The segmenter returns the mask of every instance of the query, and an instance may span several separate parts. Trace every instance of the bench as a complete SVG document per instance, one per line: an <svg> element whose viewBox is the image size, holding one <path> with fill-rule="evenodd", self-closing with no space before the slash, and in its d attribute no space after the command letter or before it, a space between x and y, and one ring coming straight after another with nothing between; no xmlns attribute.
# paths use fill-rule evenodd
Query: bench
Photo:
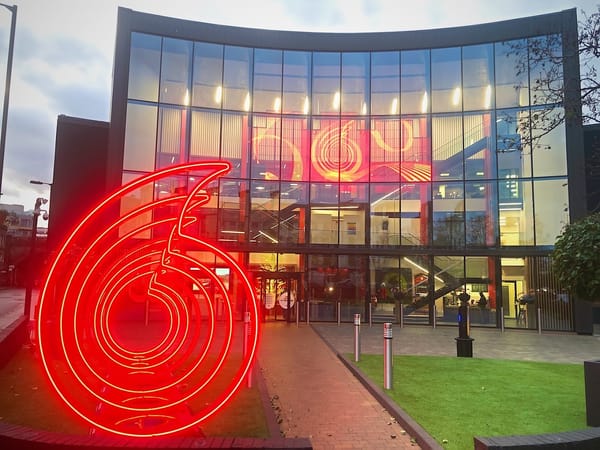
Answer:
<svg viewBox="0 0 600 450"><path fill-rule="evenodd" d="M536 449L561 450L565 449L580 450L595 450L600 449L600 428L590 428L581 430L557 433L533 435L500 436L494 437L474 437L474 446L475 450L515 450Z"/></svg>

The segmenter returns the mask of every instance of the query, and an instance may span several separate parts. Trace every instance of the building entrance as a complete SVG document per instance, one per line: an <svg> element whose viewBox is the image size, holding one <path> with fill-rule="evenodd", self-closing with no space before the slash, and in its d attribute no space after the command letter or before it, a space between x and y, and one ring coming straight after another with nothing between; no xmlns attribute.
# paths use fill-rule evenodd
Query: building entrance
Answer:
<svg viewBox="0 0 600 450"><path fill-rule="evenodd" d="M275 273L258 273L255 278L264 321L295 321L297 313L298 304L300 300L300 274L296 273L287 273L283 274Z"/></svg>

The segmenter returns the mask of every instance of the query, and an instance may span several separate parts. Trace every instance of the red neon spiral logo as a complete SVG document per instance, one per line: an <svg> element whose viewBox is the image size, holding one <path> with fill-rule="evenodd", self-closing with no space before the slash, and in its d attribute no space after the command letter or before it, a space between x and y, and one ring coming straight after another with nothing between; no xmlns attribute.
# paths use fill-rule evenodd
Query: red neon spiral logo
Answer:
<svg viewBox="0 0 600 450"><path fill-rule="evenodd" d="M38 341L43 366L54 389L68 407L95 428L119 435L142 437L169 435L196 426L222 408L241 386L251 367L258 344L260 319L254 289L243 268L228 254L199 236L199 224L211 199L206 189L209 183L231 170L227 162L206 162L176 166L142 177L124 186L106 199L81 221L54 259L41 293L38 314ZM186 193L161 194L157 201L152 194L165 183L190 183L199 177L200 181ZM137 206L120 210L134 200Z"/></svg>

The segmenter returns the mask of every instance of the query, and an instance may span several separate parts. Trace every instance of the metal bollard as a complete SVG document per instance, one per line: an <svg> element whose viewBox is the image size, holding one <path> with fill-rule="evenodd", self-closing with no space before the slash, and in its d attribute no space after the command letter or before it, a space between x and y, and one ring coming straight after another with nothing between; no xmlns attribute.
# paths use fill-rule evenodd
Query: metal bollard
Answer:
<svg viewBox="0 0 600 450"><path fill-rule="evenodd" d="M403 328L404 326L404 307L402 303L400 303L400 328Z"/></svg>
<svg viewBox="0 0 600 450"><path fill-rule="evenodd" d="M299 309L300 311L300 303L298 302L296 302L296 306L295 310L296 316L296 326L299 327L300 314Z"/></svg>
<svg viewBox="0 0 600 450"><path fill-rule="evenodd" d="M337 302L337 324L339 328L341 321L341 302Z"/></svg>
<svg viewBox="0 0 600 450"><path fill-rule="evenodd" d="M436 329L437 321L437 312L435 303L434 302L433 309L433 329Z"/></svg>
<svg viewBox="0 0 600 450"><path fill-rule="evenodd" d="M310 324L310 301L307 301L306 304L306 321L307 325Z"/></svg>
<svg viewBox="0 0 600 450"><path fill-rule="evenodd" d="M354 317L354 361L358 363L360 356L360 331L361 315L359 314L355 314Z"/></svg>
<svg viewBox="0 0 600 450"><path fill-rule="evenodd" d="M393 379L393 372L392 339L392 323L384 323L383 335L384 339L384 389L392 389Z"/></svg>
<svg viewBox="0 0 600 450"><path fill-rule="evenodd" d="M504 310L503 305L500 309L500 318L501 328L501 332L503 332L505 331L504 314Z"/></svg>
<svg viewBox="0 0 600 450"><path fill-rule="evenodd" d="M538 330L538 334L540 334L542 333L541 316L541 308L538 308L537 311L537 320Z"/></svg>
<svg viewBox="0 0 600 450"><path fill-rule="evenodd" d="M371 303L369 303L369 327L372 327L372 322L373 308Z"/></svg>
<svg viewBox="0 0 600 450"><path fill-rule="evenodd" d="M244 331L243 348L243 352L244 358L248 352L249 346L250 326L250 312L245 312L244 317ZM250 388L252 387L252 373L253 367L251 367L247 374L247 387Z"/></svg>

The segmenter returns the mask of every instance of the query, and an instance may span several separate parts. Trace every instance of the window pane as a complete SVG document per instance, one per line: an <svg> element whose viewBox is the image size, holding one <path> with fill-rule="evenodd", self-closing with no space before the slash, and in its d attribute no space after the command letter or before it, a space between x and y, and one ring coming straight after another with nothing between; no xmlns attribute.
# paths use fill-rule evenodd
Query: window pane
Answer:
<svg viewBox="0 0 600 450"><path fill-rule="evenodd" d="M492 139L492 122L490 113L482 114L464 114L464 148L463 152L465 160L465 179L495 178L496 171L495 167L496 161L494 147L494 139Z"/></svg>
<svg viewBox="0 0 600 450"><path fill-rule="evenodd" d="M561 123L564 119L565 114L563 108L547 109L531 109L533 136L533 173L535 177L544 176L562 176L567 174L566 145L565 126Z"/></svg>
<svg viewBox="0 0 600 450"><path fill-rule="evenodd" d="M270 116L254 115L253 120L252 156L251 167L251 177L256 179L273 180L280 179L281 133L281 121L279 117Z"/></svg>
<svg viewBox="0 0 600 450"><path fill-rule="evenodd" d="M155 106L133 103L129 103L127 107L127 116L125 133L123 170L132 170L145 171L149 172L154 170L154 166L156 139L157 106Z"/></svg>
<svg viewBox="0 0 600 450"><path fill-rule="evenodd" d="M496 141L498 162L498 178L510 178L531 177L531 155L530 146L526 143L529 139L530 130L529 125L529 114L527 110L514 109L514 110L497 111L496 126L497 137Z"/></svg>
<svg viewBox="0 0 600 450"><path fill-rule="evenodd" d="M458 248L464 246L465 242L465 223L464 210L465 212L463 185L462 183L433 183L433 238L432 245L440 247Z"/></svg>
<svg viewBox="0 0 600 450"><path fill-rule="evenodd" d="M496 182L465 182L466 197L465 201L466 213L466 244L470 246L496 246L497 208L497 203Z"/></svg>
<svg viewBox="0 0 600 450"><path fill-rule="evenodd" d="M224 63L223 88L223 109L243 111L250 111L251 105L250 87L252 58L252 49L239 47L225 46Z"/></svg>
<svg viewBox="0 0 600 450"><path fill-rule="evenodd" d="M400 244L400 188L398 183L372 183L370 186L370 233L371 245L380 246L396 246Z"/></svg>
<svg viewBox="0 0 600 450"><path fill-rule="evenodd" d="M531 182L511 179L499 181L498 185L499 201L499 212L500 242L502 246L534 245L533 224L533 199Z"/></svg>
<svg viewBox="0 0 600 450"><path fill-rule="evenodd" d="M161 107L159 110L158 135L157 164L157 168L167 167L173 165L187 162L187 119L189 112L186 108L168 107Z"/></svg>
<svg viewBox="0 0 600 450"><path fill-rule="evenodd" d="M461 77L461 49L457 47L453 48L437 49L431 50L431 82L432 96L431 103L433 112L441 112L460 111L462 106Z"/></svg>
<svg viewBox="0 0 600 450"><path fill-rule="evenodd" d="M368 194L368 185L365 183L340 183L340 244L351 245L365 244L366 238L365 211L367 210Z"/></svg>
<svg viewBox="0 0 600 450"><path fill-rule="evenodd" d="M534 181L536 237L536 245L554 245L556 239L561 233L563 228L569 221L568 184L566 177L561 179Z"/></svg>
<svg viewBox="0 0 600 450"><path fill-rule="evenodd" d="M308 130L308 120L305 118L288 118L284 117L282 124L281 170L281 178L285 180L304 181L308 180L310 163L310 134Z"/></svg>
<svg viewBox="0 0 600 450"><path fill-rule="evenodd" d="M373 118L371 122L371 130L370 173L371 181L399 181L400 177L401 144L401 123L400 119L379 119Z"/></svg>
<svg viewBox="0 0 600 450"><path fill-rule="evenodd" d="M282 109L283 113L306 114L310 113L310 98L309 100L311 76L310 53L308 52L284 51L283 81L283 105Z"/></svg>
<svg viewBox="0 0 600 450"><path fill-rule="evenodd" d="M282 52L277 50L270 50L256 49L254 56L254 84L253 107L253 111L281 113L282 68Z"/></svg>
<svg viewBox="0 0 600 450"><path fill-rule="evenodd" d="M312 110L314 115L325 114L339 114L341 101L340 94L340 53L325 53L315 52L313 55L313 80L312 85L313 89Z"/></svg>
<svg viewBox="0 0 600 450"><path fill-rule="evenodd" d="M198 111L192 111L190 148L190 161L209 160L215 160L219 158L221 116L220 112Z"/></svg>
<svg viewBox="0 0 600 450"><path fill-rule="evenodd" d="M343 53L342 58L341 105L342 113L347 114L367 115L369 100L368 102L370 71L370 57L369 53Z"/></svg>
<svg viewBox="0 0 600 450"><path fill-rule="evenodd" d="M279 239L281 243L298 244L305 243L306 221L307 220L306 213L308 205L308 188L306 183L290 182L281 182Z"/></svg>
<svg viewBox="0 0 600 450"><path fill-rule="evenodd" d="M311 170L311 180L320 181L338 181L339 177L340 157L340 123L339 119L314 118L312 122Z"/></svg>
<svg viewBox="0 0 600 450"><path fill-rule="evenodd" d="M486 110L491 108L493 96L492 90L493 82L493 48L491 44L471 46L463 47L463 68L464 110Z"/></svg>
<svg viewBox="0 0 600 450"><path fill-rule="evenodd" d="M338 244L339 220L339 205L338 201L339 197L339 185L336 183L312 183L310 195L311 209L310 241L314 244Z"/></svg>
<svg viewBox="0 0 600 450"><path fill-rule="evenodd" d="M434 116L432 120L432 150L433 162L432 166L433 176L434 180L462 179L463 175L463 117L460 115L447 115L443 116Z"/></svg>
<svg viewBox="0 0 600 450"><path fill-rule="evenodd" d="M247 197L247 192L248 186L247 182L237 180L225 179L221 179L219 197L219 240L233 242L246 242L245 229L245 225L247 222L244 218L246 210L246 206L242 196Z"/></svg>
<svg viewBox="0 0 600 450"><path fill-rule="evenodd" d="M430 96L430 54L429 50L420 50L416 51L402 51L401 56L401 110L402 114L424 114L429 112Z"/></svg>
<svg viewBox="0 0 600 450"><path fill-rule="evenodd" d="M514 40L495 44L495 71L496 87L495 91L497 108L525 106L529 105L529 93L527 51L527 40Z"/></svg>
<svg viewBox="0 0 600 450"><path fill-rule="evenodd" d="M272 244L278 243L279 219L279 182L267 181L262 180L251 182L251 193L250 234L249 241L257 243Z"/></svg>
<svg viewBox="0 0 600 450"><path fill-rule="evenodd" d="M401 153L402 151L401 177L401 181L414 182L431 181L431 148L430 125L429 116L416 116L412 117L402 117L401 136L402 142Z"/></svg>
<svg viewBox="0 0 600 450"><path fill-rule="evenodd" d="M224 113L222 119L222 126L221 159L229 161L232 165L232 169L229 175L235 177L248 178L249 166L250 145L249 138L250 132L247 115L242 114Z"/></svg>
<svg viewBox="0 0 600 450"><path fill-rule="evenodd" d="M128 98L156 102L158 99L158 90L160 67L161 38L157 36L153 36L139 33L132 33L131 40Z"/></svg>
<svg viewBox="0 0 600 450"><path fill-rule="evenodd" d="M401 184L401 245L418 246L428 245L429 215L429 207L431 195L430 183L415 183L411 184Z"/></svg>
<svg viewBox="0 0 600 450"><path fill-rule="evenodd" d="M367 121L362 119L354 119L352 120L343 120L340 133L340 180L356 182L359 181L368 181L369 169L369 149L368 134L366 126Z"/></svg>
<svg viewBox="0 0 600 450"><path fill-rule="evenodd" d="M160 101L164 103L169 103L181 105L190 105L190 99L191 67L192 42L175 39L165 38L163 42L163 48L161 72L161 80Z"/></svg>
<svg viewBox="0 0 600 450"><path fill-rule="evenodd" d="M376 115L397 115L400 111L400 97L399 93L400 83L400 52L374 52L371 56L371 114Z"/></svg>
<svg viewBox="0 0 600 450"><path fill-rule="evenodd" d="M562 41L560 35L550 35L529 39L529 48L530 94L532 105L557 104L563 102L563 81L564 77L562 63Z"/></svg>
<svg viewBox="0 0 600 450"><path fill-rule="evenodd" d="M216 108L220 108L222 99L222 78L223 56L223 45L195 42L194 47L193 74L194 74L193 87L193 94L192 105L197 106Z"/></svg>

